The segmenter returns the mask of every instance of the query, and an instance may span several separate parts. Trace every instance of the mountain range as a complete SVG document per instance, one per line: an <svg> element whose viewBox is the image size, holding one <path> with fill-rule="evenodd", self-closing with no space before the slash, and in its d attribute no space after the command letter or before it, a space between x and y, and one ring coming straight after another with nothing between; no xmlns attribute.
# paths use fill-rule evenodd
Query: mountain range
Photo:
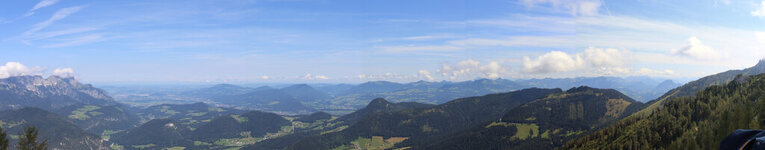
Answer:
<svg viewBox="0 0 765 150"><path fill-rule="evenodd" d="M37 107L47 110L51 110L65 107L77 104L83 104L101 106L108 106L115 105L118 103L103 90L96 88L89 84L82 84L73 78L65 78L57 76L50 76L46 79L41 76L15 76L1 79L0 80L0 110L16 109L24 107Z"/></svg>
<svg viewBox="0 0 765 150"><path fill-rule="evenodd" d="M372 81L356 85L344 84L318 84L314 85L302 84L295 84L280 89L264 86L253 88L227 84L221 84L210 87L182 92L178 95L206 99L218 104L248 108L256 108L261 110L295 114L317 111L323 111L338 115L347 114L364 107L367 103L376 98L384 98L393 102L414 102L432 104L441 104L451 100L464 97L477 96L535 87L542 88L569 88L581 86L587 86L597 88L615 89L639 101L644 102L655 99L667 91L680 85L671 80L663 80L646 77L580 77L578 78L554 78L515 80L499 79L481 79L458 82L441 81L437 82L422 81L407 83L400 83L385 81Z"/></svg>
<svg viewBox="0 0 765 150"><path fill-rule="evenodd" d="M78 83L74 78L27 76L12 77L0 80L0 93L5 94L1 101L9 102L0 114L1 126L12 134L27 124L41 128L41 137L52 137L53 148L72 149L105 149L109 147L121 149L153 149L170 148L215 149L239 148L246 149L378 149L402 148L423 149L551 149L561 147L569 149L648 148L659 149L685 147L693 145L708 147L727 132L737 128L761 128L760 105L759 91L764 77L755 75L765 72L765 60L751 68L734 70L713 75L679 86L673 81L634 77L624 78L602 77L558 79L532 79L526 80L482 79L460 82L425 82L402 83L375 81L357 85L333 84L314 85L298 84L276 88L265 86L254 88L225 84L163 95L180 95L213 103L163 104L146 107L135 107L118 103L105 92L90 85ZM644 103L631 97L635 94L653 95L664 90L669 90L658 99ZM359 102L368 102L363 107L340 116L333 116L331 111L356 107ZM615 139L621 140L624 145L606 144ZM578 84L594 86L577 86L564 90L555 87L573 86ZM330 113L318 112L327 109Z"/></svg>

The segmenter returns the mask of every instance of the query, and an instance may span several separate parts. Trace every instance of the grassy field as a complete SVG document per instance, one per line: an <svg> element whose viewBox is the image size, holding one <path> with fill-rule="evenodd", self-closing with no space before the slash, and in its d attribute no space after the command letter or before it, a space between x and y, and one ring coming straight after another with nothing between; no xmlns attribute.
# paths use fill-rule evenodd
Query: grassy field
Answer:
<svg viewBox="0 0 765 150"><path fill-rule="evenodd" d="M91 117L91 116L95 116L103 114L103 113L93 111L98 109L101 107L88 105L81 108L79 108L71 112L71 115L67 116L72 119L85 120ZM90 115L90 116L88 115L89 113Z"/></svg>
<svg viewBox="0 0 765 150"><path fill-rule="evenodd" d="M385 138L381 136L373 136L370 138L366 138L360 137L357 139L351 142L351 145L343 145L332 149L335 150L382 150L391 148L396 144L404 141L408 139L408 137L392 137L387 139L383 139Z"/></svg>
<svg viewBox="0 0 765 150"><path fill-rule="evenodd" d="M540 136L539 127L537 124L525 124L517 123L497 122L492 122L492 123L486 126L485 128L489 128L495 126L501 126L508 127L512 126L516 127L517 131L512 137L512 138L517 139L524 140L531 137L538 137ZM549 134L546 130L546 132L542 134L542 137L549 137Z"/></svg>

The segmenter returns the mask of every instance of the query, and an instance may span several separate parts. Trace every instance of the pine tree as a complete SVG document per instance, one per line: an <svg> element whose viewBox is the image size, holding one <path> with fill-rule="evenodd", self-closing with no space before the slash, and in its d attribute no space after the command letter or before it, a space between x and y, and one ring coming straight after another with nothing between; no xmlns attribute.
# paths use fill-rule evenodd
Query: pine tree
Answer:
<svg viewBox="0 0 765 150"><path fill-rule="evenodd" d="M47 148L47 140L44 140L40 143L37 142L38 130L34 127L30 126L26 126L23 132L24 133L20 133L21 137L19 139L18 143L17 148L21 150L46 150Z"/></svg>
<svg viewBox="0 0 765 150"><path fill-rule="evenodd" d="M1 129L3 128L1 126L0 128L0 150L8 150L9 146L9 140L7 138L7 133Z"/></svg>

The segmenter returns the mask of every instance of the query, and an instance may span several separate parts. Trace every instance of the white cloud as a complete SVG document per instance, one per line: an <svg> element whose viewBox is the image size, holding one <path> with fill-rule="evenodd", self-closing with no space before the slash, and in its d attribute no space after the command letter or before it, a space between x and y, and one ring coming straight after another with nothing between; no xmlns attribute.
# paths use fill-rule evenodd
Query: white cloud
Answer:
<svg viewBox="0 0 765 150"><path fill-rule="evenodd" d="M398 81L410 81L413 79L419 79L423 78L421 76L416 74L414 75L400 75L396 73L386 72L387 73L377 74L360 74L356 76L356 78L362 80L366 81L377 80Z"/></svg>
<svg viewBox="0 0 765 150"><path fill-rule="evenodd" d="M506 72L506 71L498 62L492 61L493 62L489 62L487 65L480 67L480 71L488 78L499 78L501 74Z"/></svg>
<svg viewBox="0 0 765 150"><path fill-rule="evenodd" d="M532 59L528 56L524 57L523 64L525 72L541 74L563 72L586 70L592 71L600 75L622 75L630 73L630 69L626 66L632 58L627 56L630 52L626 50L621 50L610 48L602 48L590 47L581 52L582 53L570 54L559 51L552 51L537 57L536 59Z"/></svg>
<svg viewBox="0 0 765 150"><path fill-rule="evenodd" d="M264 75L260 77L261 79L266 80L270 79L270 77L265 75Z"/></svg>
<svg viewBox="0 0 765 150"><path fill-rule="evenodd" d="M418 73L420 77L420 78L424 78L430 81L434 81L434 79L429 71L425 70L419 70Z"/></svg>
<svg viewBox="0 0 765 150"><path fill-rule="evenodd" d="M703 43L696 37L690 37L687 41L685 46L681 48L672 50L670 52L675 55L689 57L696 59L703 60L712 60L721 58L721 54L714 49L708 46Z"/></svg>
<svg viewBox="0 0 765 150"><path fill-rule="evenodd" d="M544 4L548 4L554 8L563 11L568 11L571 15L578 16L590 16L597 15L600 8L602 4L600 0L521 0L525 5L530 8L540 5Z"/></svg>
<svg viewBox="0 0 765 150"><path fill-rule="evenodd" d="M601 48L589 47L583 53L584 58L590 65L598 67L606 67L621 66L625 64L626 59L623 55L624 52L616 49L609 48L605 49Z"/></svg>
<svg viewBox="0 0 765 150"><path fill-rule="evenodd" d="M45 69L38 67L30 68L18 62L8 62L4 65L0 67L0 78L7 78L13 76L36 75L41 75L42 71L46 70Z"/></svg>
<svg viewBox="0 0 765 150"><path fill-rule="evenodd" d="M585 67L585 62L580 56L576 55L570 55L564 52L558 51L553 51L540 56L539 56L534 60L530 59L527 55L523 60L524 71L531 73L546 73L565 72L580 69Z"/></svg>
<svg viewBox="0 0 765 150"><path fill-rule="evenodd" d="M442 76L447 77L452 80L465 79L470 79L478 77L489 78L498 78L507 72L507 69L498 62L494 61L490 61L485 65L481 66L481 62L472 59L468 59L459 62L453 65L443 64L441 68L436 71L442 75Z"/></svg>
<svg viewBox="0 0 765 150"><path fill-rule="evenodd" d="M757 9L750 12L751 15L757 17L765 17L765 1L762 1L758 7L757 8Z"/></svg>
<svg viewBox="0 0 765 150"><path fill-rule="evenodd" d="M304 75L301 79L306 80L328 80L329 78L325 76L321 75L315 75L315 76L309 73L309 74Z"/></svg>
<svg viewBox="0 0 765 150"><path fill-rule="evenodd" d="M314 77L317 79L326 80L330 78L327 77L322 75L318 75Z"/></svg>
<svg viewBox="0 0 765 150"><path fill-rule="evenodd" d="M54 68L53 75L61 77L74 77L74 72L72 68L56 68L55 70Z"/></svg>

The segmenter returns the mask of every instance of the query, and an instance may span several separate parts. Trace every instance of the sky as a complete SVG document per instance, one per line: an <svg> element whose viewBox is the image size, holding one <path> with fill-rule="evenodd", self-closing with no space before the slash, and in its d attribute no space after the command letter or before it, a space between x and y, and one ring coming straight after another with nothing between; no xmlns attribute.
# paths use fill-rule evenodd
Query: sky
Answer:
<svg viewBox="0 0 765 150"><path fill-rule="evenodd" d="M765 56L765 1L757 0L613 0L364 0L227 0L205 1L183 0L80 1L66 0L19 1L0 1L0 78L21 75L48 75L73 76L86 82L103 83L151 83L162 82L185 83L351 83L381 80L403 82L420 81L460 81L481 78L502 78L509 79L587 77L592 76L648 76L662 78L696 78L732 69L740 69L752 66Z"/></svg>

